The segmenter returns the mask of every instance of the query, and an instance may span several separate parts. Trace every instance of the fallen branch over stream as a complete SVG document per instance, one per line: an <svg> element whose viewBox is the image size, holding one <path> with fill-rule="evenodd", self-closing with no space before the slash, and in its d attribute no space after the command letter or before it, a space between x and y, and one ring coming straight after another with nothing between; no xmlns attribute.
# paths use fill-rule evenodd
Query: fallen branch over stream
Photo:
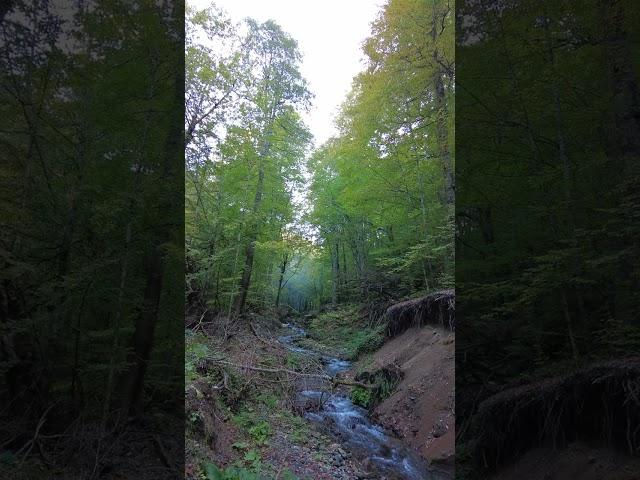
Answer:
<svg viewBox="0 0 640 480"><path fill-rule="evenodd" d="M369 385L361 382L344 380L324 374L319 374L305 373L283 368L274 368L254 366L250 365L238 364L224 360L210 359L214 363L226 365L241 369L244 369L266 373L271 373L276 374L280 373L309 378L318 378L332 383L332 385L341 385L359 387L367 389L371 389L375 388L375 385Z"/></svg>

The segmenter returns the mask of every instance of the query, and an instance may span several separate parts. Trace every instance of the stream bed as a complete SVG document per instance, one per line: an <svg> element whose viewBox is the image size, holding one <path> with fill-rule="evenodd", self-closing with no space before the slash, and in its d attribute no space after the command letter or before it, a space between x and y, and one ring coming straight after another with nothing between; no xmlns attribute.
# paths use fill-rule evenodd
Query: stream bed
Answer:
<svg viewBox="0 0 640 480"><path fill-rule="evenodd" d="M354 404L349 397L341 393L329 394L322 384L312 381L302 381L299 396L302 402L310 400L322 405L320 411L304 413L307 419L329 430L340 442L344 448L378 474L385 475L388 479L407 480L448 480L452 478L452 474L434 469L414 451L404 446L380 426L371 421L366 410ZM277 339L288 349L298 354L317 357L324 366L324 372L332 377L351 369L351 362L339 358L329 357L318 352L301 347L296 343L307 336L306 330L298 326L288 323L282 325L286 332Z"/></svg>

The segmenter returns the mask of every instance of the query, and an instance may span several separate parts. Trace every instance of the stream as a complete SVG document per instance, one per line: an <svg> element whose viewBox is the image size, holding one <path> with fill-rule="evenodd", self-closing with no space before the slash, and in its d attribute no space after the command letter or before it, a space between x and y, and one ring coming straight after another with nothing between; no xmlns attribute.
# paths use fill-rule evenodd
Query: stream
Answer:
<svg viewBox="0 0 640 480"><path fill-rule="evenodd" d="M433 469L414 451L404 446L381 427L371 422L366 410L352 403L349 397L339 393L330 394L316 382L304 381L299 396L302 401L315 400L324 406L319 412L305 412L305 417L311 421L329 428L332 434L339 438L344 448L378 472L393 479L404 480L447 480L453 478L450 474ZM283 325L287 333L277 338L287 349L298 354L316 357L323 363L325 372L330 376L334 376L351 368L351 362L337 358L329 357L318 352L300 347L297 342L308 335L302 327L288 323Z"/></svg>

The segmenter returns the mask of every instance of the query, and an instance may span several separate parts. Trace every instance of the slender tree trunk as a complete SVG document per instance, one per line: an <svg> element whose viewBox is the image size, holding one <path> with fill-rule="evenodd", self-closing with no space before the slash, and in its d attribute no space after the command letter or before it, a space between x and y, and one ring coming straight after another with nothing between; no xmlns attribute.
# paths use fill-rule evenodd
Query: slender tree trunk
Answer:
<svg viewBox="0 0 640 480"><path fill-rule="evenodd" d="M433 77L435 97L436 127L439 155L443 166L444 182L444 200L447 205L453 205L455 198L455 181L449 146L448 131L448 116L444 78L444 73L437 67ZM438 51L435 45L438 34L438 28L436 14L435 2L434 1L431 35L434 46L433 54L434 65L439 65Z"/></svg>
<svg viewBox="0 0 640 480"><path fill-rule="evenodd" d="M575 362L579 357L579 353L576 342L572 317L570 311L565 287L561 287L561 302L563 314L564 315L567 328L567 333L569 338L571 349L572 354L572 358Z"/></svg>
<svg viewBox="0 0 640 480"><path fill-rule="evenodd" d="M148 362L153 345L153 337L158 320L159 308L164 270L164 256L160 248L149 258L145 267L147 279L143 299L142 313L136 323L132 343L132 351L128 356L128 363L134 364L128 376L128 384L126 388L128 413L135 415L142 413L142 395L145 376L148 366Z"/></svg>
<svg viewBox="0 0 640 480"><path fill-rule="evenodd" d="M258 226L255 219L259 211L260 205L262 201L264 185L264 168L260 160L258 179L252 212L253 217L249 231L249 235L248 242L245 248L245 261L239 286L239 293L236 299L234 311L237 316L242 315L245 305L250 285L256 246L258 231Z"/></svg>
<svg viewBox="0 0 640 480"><path fill-rule="evenodd" d="M283 257L283 260L281 264L280 271L277 293L275 304L276 308L279 306L280 298L283 284L284 276L286 271L288 260L288 255L286 252Z"/></svg>
<svg viewBox="0 0 640 480"><path fill-rule="evenodd" d="M345 242L341 242L342 244L342 253L343 259L342 263L343 267L343 284L346 288L348 282L347 275L348 275L347 271L346 250L344 243Z"/></svg>
<svg viewBox="0 0 640 480"><path fill-rule="evenodd" d="M334 307L337 303L338 277L337 266L337 262L336 260L338 253L331 249L332 271L332 304Z"/></svg>
<svg viewBox="0 0 640 480"><path fill-rule="evenodd" d="M159 317L159 309L165 270L165 244L170 241L175 234L165 224L165 217L174 218L177 223L184 213L178 198L184 198L184 189L174 189L172 183L183 167L183 159L185 145L183 120L173 116L168 130L162 168L159 179L169 189L164 193L157 211L163 212L163 216L158 218L154 226L159 230L155 238L155 248L143 262L146 276L146 282L143 298L142 310L136 321L132 342L132 349L128 357L128 362L131 366L125 373L124 408L122 414L140 415L142 411L143 388L153 343L154 335ZM176 109L184 104L184 71L180 69L175 72L173 88L174 92L173 104ZM184 239L176 238L180 243L184 245Z"/></svg>
<svg viewBox="0 0 640 480"><path fill-rule="evenodd" d="M261 151L258 156L258 178L254 200L252 209L248 240L245 250L245 261L239 287L239 293L236 299L234 310L236 317L243 314L250 285L259 226L258 223L258 216L264 192L264 182L265 172L264 167L265 157L269 154L271 147L271 135L272 135L276 111L274 106L271 111Z"/></svg>

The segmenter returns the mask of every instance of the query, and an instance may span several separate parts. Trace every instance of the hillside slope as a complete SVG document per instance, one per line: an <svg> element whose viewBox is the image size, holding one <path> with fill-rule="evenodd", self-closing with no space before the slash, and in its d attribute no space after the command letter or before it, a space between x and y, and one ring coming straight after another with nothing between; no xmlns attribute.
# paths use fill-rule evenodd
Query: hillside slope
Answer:
<svg viewBox="0 0 640 480"><path fill-rule="evenodd" d="M375 370L391 364L397 365L405 376L392 395L374 408L372 415L375 420L391 430L424 457L433 462L452 462L455 449L454 368L455 334L438 327L427 326L420 328L412 328L392 339L374 353L360 360L356 365L356 370Z"/></svg>

